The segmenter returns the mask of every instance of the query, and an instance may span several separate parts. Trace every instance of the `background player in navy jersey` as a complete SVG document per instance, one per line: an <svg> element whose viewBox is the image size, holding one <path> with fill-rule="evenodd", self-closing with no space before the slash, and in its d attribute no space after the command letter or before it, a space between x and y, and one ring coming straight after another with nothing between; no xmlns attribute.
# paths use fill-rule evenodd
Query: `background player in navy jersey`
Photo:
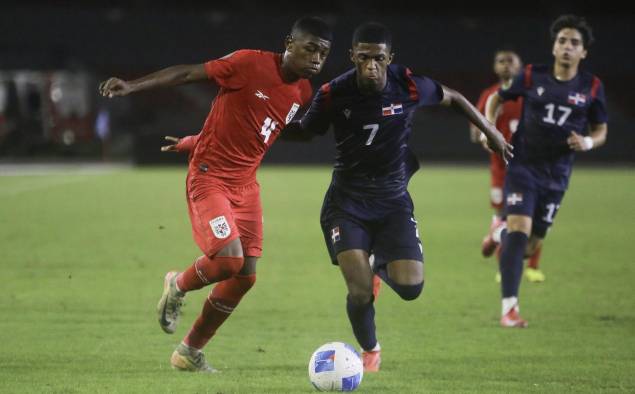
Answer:
<svg viewBox="0 0 635 394"><path fill-rule="evenodd" d="M506 166L502 159L494 153L490 153L490 170L491 176L490 203L495 212L491 222L489 231L483 240L481 250L484 257L490 257L496 250L496 254L500 255L500 240L493 235L500 236L500 230L505 226L503 196L503 191ZM518 54L511 49L500 49L495 52L493 70L500 81L483 90L476 106L481 113L485 113L485 108L487 101L491 95L497 93L502 86L506 88L511 85L513 78L519 74L522 68L522 63ZM522 109L522 96L514 100L507 100L499 108L496 115L496 127L509 143L518 125ZM529 258L525 272L525 277L531 282L541 282L545 280L545 276L539 269L541 251L539 247ZM481 133L475 126L470 124L470 137L473 142L480 142ZM496 281L501 282L500 273L497 267Z"/></svg>
<svg viewBox="0 0 635 394"><path fill-rule="evenodd" d="M363 350L364 369L368 372L378 371L380 363L380 348L375 332L372 284L374 272L406 301L416 299L422 291L424 278L422 248L413 211L413 203L407 190L408 180L418 168L417 159L407 146L414 111L422 106L446 105L455 107L464 114L489 137L492 149L507 157L511 156L511 147L497 130L460 94L426 77L413 75L409 69L399 65L392 65L391 34L382 24L368 23L358 27L354 33L350 55L355 68L321 87L310 108L301 121L292 123L282 134L300 135L323 134L333 124L336 146L336 160L331 184L326 194L321 214L321 225L332 262L339 265L348 288L347 311L355 336ZM369 254L375 255L373 270L369 264Z"/></svg>
<svg viewBox="0 0 635 394"><path fill-rule="evenodd" d="M486 109L488 119L493 120L497 110L503 101L520 97L524 99L521 121L512 141L516 153L509 166L504 187L507 220L507 229L503 231L500 269L502 278L502 309L501 326L506 327L525 327L528 323L519 316L518 293L525 255L530 255L539 247L554 219L568 185L574 158L574 152L587 151L605 143L607 132L607 116L603 86L600 80L590 73L579 70L579 64L587 55L587 50L593 41L592 30L583 18L572 15L563 15L554 21L551 27L553 46L554 64L549 66L527 66L508 89L503 89L491 96Z"/></svg>

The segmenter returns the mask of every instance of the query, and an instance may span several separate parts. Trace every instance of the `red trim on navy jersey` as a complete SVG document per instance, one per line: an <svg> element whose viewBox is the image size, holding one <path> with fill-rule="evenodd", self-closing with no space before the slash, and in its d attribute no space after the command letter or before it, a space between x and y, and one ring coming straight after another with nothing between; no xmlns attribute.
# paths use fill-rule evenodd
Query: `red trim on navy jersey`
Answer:
<svg viewBox="0 0 635 394"><path fill-rule="evenodd" d="M417 87L415 81L411 78L412 73L410 69L406 67L406 75L408 84L408 88L410 97L412 101L418 101L419 99L419 95Z"/></svg>
<svg viewBox="0 0 635 394"><path fill-rule="evenodd" d="M331 88L330 83L324 83L320 88L320 90L324 97L324 102L326 107L330 107L331 101Z"/></svg>
<svg viewBox="0 0 635 394"><path fill-rule="evenodd" d="M598 77L594 76L593 77L593 78L591 90L591 96L594 100L596 98L598 90L600 86L600 80Z"/></svg>
<svg viewBox="0 0 635 394"><path fill-rule="evenodd" d="M524 74L524 80L525 86L526 88L530 88L532 83L532 66L531 64L526 66Z"/></svg>

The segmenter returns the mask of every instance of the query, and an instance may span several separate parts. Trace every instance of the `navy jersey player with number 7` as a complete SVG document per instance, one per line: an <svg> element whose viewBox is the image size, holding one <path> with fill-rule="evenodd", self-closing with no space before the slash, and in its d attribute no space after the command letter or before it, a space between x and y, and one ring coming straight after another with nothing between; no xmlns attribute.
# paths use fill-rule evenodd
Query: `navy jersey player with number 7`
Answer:
<svg viewBox="0 0 635 394"><path fill-rule="evenodd" d="M288 139L304 139L316 134L324 134L333 125L337 153L331 184L326 194L321 214L321 225L332 262L339 265L348 289L347 312L356 338L363 350L364 371L378 372L380 363L380 347L375 335L373 279L375 273L403 299L412 300L418 298L423 286L423 254L414 213L413 203L407 190L408 180L418 168L418 162L407 145L414 112L419 107L442 105L456 107L490 139L490 147L505 158L511 157L511 147L497 130L460 94L426 77L415 75L406 67L392 64L391 39L389 31L382 24L369 23L359 26L354 33L350 55L355 68L322 86L308 111L300 121L290 123L282 134ZM371 254L375 257L372 269L369 263Z"/></svg>
<svg viewBox="0 0 635 394"><path fill-rule="evenodd" d="M531 255L539 247L553 221L569 183L575 152L586 151L604 144L607 133L607 116L603 85L599 79L590 73L577 69L593 40L592 31L584 19L573 15L563 15L554 21L551 28L554 62L552 66L529 66L515 79L510 87L490 96L486 109L488 119L495 119L496 112L503 101L520 97L524 99L520 123L512 141L515 147L515 156L509 165L504 187L507 221L507 229L503 231L500 269L502 281L502 309L501 326L506 327L524 327L528 324L520 317L518 309L518 290L522 273L524 255Z"/></svg>

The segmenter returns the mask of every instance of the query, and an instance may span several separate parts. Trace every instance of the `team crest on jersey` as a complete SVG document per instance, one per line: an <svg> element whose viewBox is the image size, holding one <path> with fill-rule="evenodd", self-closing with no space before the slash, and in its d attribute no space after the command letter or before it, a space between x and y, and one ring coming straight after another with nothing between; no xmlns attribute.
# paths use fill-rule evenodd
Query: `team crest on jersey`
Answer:
<svg viewBox="0 0 635 394"><path fill-rule="evenodd" d="M228 237L231 233L231 229L225 217L226 216L219 216L209 221L212 231L215 237L219 239L224 239Z"/></svg>
<svg viewBox="0 0 635 394"><path fill-rule="evenodd" d="M293 118L297 112L300 106L299 104L295 103L294 102L289 112L286 117L285 122L285 124L288 124Z"/></svg>
<svg viewBox="0 0 635 394"><path fill-rule="evenodd" d="M403 107L401 103L391 103L390 105L386 107L382 107L382 115L385 116L389 116L403 113Z"/></svg>
<svg viewBox="0 0 635 394"><path fill-rule="evenodd" d="M340 241L340 231L339 226L332 228L331 233L332 243L334 244L339 241Z"/></svg>
<svg viewBox="0 0 635 394"><path fill-rule="evenodd" d="M537 92L538 96L542 96L545 90L542 86L540 86L537 88Z"/></svg>
<svg viewBox="0 0 635 394"><path fill-rule="evenodd" d="M506 201L508 206L513 206L517 205L522 204L523 200L523 194L521 193L512 193L507 196L507 197Z"/></svg>
<svg viewBox="0 0 635 394"><path fill-rule="evenodd" d="M568 103L571 104L578 106L583 106L586 102L586 95L579 93L575 92L577 93L569 93L568 98Z"/></svg>
<svg viewBox="0 0 635 394"><path fill-rule="evenodd" d="M349 119L351 114L351 110L349 109L345 109L344 108L343 113L346 119Z"/></svg>

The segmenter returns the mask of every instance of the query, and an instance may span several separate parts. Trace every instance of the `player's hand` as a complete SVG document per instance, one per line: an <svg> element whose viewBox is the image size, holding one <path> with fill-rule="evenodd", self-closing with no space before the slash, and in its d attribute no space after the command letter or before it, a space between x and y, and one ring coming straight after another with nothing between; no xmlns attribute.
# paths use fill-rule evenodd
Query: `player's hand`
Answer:
<svg viewBox="0 0 635 394"><path fill-rule="evenodd" d="M577 152L590 150L593 146L593 141L590 137L586 137L579 134L574 131L571 131L570 135L567 139L567 143L570 149Z"/></svg>
<svg viewBox="0 0 635 394"><path fill-rule="evenodd" d="M102 96L110 98L117 96L125 96L131 93L132 89L131 85L127 82L118 78L114 78L114 77L100 83L99 87L99 91Z"/></svg>
<svg viewBox="0 0 635 394"><path fill-rule="evenodd" d="M166 141L173 142L173 144L167 145L162 146L161 149L162 152L177 152L177 146L181 139L176 137L170 136L165 136L164 138Z"/></svg>
<svg viewBox="0 0 635 394"><path fill-rule="evenodd" d="M484 147L491 152L499 154L505 163L508 164L508 162L514 156L512 152L513 150L513 146L507 142L503 136L499 131L494 128L490 128L490 136L483 134L485 136L485 140Z"/></svg>

